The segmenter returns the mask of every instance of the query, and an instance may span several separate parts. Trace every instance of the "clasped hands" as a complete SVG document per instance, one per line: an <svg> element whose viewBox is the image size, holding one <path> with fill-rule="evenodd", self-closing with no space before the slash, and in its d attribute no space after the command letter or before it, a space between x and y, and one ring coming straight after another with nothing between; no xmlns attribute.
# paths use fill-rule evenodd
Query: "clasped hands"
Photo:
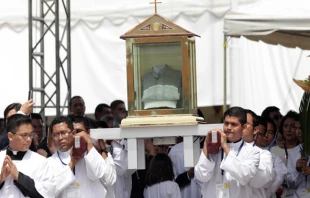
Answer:
<svg viewBox="0 0 310 198"><path fill-rule="evenodd" d="M18 180L18 177L19 173L16 166L8 155L7 155L4 160L1 171L0 182L1 183L3 183L10 174L12 178L14 179L12 180Z"/></svg>

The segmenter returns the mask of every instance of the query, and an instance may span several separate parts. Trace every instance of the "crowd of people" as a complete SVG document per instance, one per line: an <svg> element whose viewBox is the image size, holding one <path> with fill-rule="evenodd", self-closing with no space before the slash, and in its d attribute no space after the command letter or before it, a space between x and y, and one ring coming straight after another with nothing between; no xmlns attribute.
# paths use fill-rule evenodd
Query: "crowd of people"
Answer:
<svg viewBox="0 0 310 198"><path fill-rule="evenodd" d="M224 112L223 121L223 128L206 131L206 136L194 138L196 142L200 139L201 151L199 160L195 167L184 167L184 145L182 137L178 137L176 145L154 145L151 139L145 139L146 170L134 170L128 169L128 152L126 139L118 140L98 140L90 137L90 128L112 128L119 127L122 119L126 118L127 114L125 103L120 100L113 101L110 105L100 104L96 107L93 119L85 115L85 102L81 96L73 96L69 102L69 116L56 116L48 127L48 136L43 133L45 124L40 114L31 112L35 101L29 100L23 104L15 103L10 104L4 111L4 127L0 135L0 163L1 167L0 184L0 197L35 197L114 198L210 198L277 198L281 197L290 198L310 198L310 185L306 178L310 173L310 167L309 158L301 157L300 150L302 146L302 132L298 114L291 110L282 117L280 110L276 107L267 107L259 117L253 111L239 107L232 107ZM211 137L209 133L216 134L219 139L220 149L215 152L210 147ZM85 142L85 151L80 155L76 155L75 148L77 137L81 144Z"/></svg>

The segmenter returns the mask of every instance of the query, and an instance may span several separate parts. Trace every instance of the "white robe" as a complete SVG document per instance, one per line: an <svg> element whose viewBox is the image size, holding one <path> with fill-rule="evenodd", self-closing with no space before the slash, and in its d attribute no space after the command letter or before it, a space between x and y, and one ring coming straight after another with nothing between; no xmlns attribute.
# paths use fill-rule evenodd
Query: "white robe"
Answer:
<svg viewBox="0 0 310 198"><path fill-rule="evenodd" d="M274 154L272 154L273 165L273 169L276 175L276 176L275 180L271 183L267 184L265 188L266 188L267 193L268 197L272 198L276 198L275 192L279 189L282 184L284 180L284 178L287 173L287 168L284 163L282 159L278 156Z"/></svg>
<svg viewBox="0 0 310 198"><path fill-rule="evenodd" d="M56 190L56 197L61 198L67 198L70 194L75 193L74 197L79 198L106 198L107 191L103 185L103 184L111 186L115 183L116 177L115 167L113 163L111 163L111 156L104 160L103 158L94 147L75 165L75 175L68 165L64 165L69 163L71 159L70 155L70 151L66 152L55 152L48 160L51 167L53 171L55 181L57 185ZM76 185L74 184L78 184L78 188L73 188L72 185ZM61 157L62 163L60 160Z"/></svg>
<svg viewBox="0 0 310 198"><path fill-rule="evenodd" d="M202 188L202 194L204 198L212 197L211 198L216 197L216 184L229 183L229 192L230 198L249 198L253 195L252 188L249 184L253 177L255 176L259 162L260 153L250 145L245 143L236 157L242 141L241 141L237 143L228 143L230 150L229 155L224 154L223 161L221 158L222 148L218 154L209 154L209 160L202 151L198 164L195 167L195 174L196 178L202 182L204 182ZM224 175L223 177L221 169L225 170L224 171Z"/></svg>
<svg viewBox="0 0 310 198"><path fill-rule="evenodd" d="M269 193L265 187L264 189L264 186L268 186L269 184L274 182L276 178L276 174L273 170L273 165L272 156L270 152L266 150L264 150L254 145L253 147L254 142L250 143L247 143L255 149L260 153L259 165L257 171L255 175L250 182L250 186L253 187L253 193L252 198L256 197L258 198L265 197L269 197Z"/></svg>
<svg viewBox="0 0 310 198"><path fill-rule="evenodd" d="M278 146L275 146L271 148L270 151L272 153L278 156L282 159L285 164L286 166L287 164L288 158L286 153L285 150L286 149L283 149ZM290 152L294 149L287 149L288 155L289 156L290 156Z"/></svg>
<svg viewBox="0 0 310 198"><path fill-rule="evenodd" d="M308 188L310 188L310 176L308 176L307 182L306 184L305 177L302 173L297 171L296 168L296 164L297 160L301 158L300 149L301 145L298 145L292 150L289 156L288 161L287 167L288 169L288 173L286 176L286 180L289 187L293 189L296 189L294 194L294 198L298 198L301 197L302 191ZM310 157L307 163L307 166L309 166L310 161ZM310 197L310 193L306 194L309 195L306 197Z"/></svg>
<svg viewBox="0 0 310 198"><path fill-rule="evenodd" d="M155 184L149 187L146 187L144 190L144 197L147 198L181 198L180 190L178 184L172 181L164 181L166 182L161 182L157 184ZM192 197L187 197L190 198Z"/></svg>
<svg viewBox="0 0 310 198"><path fill-rule="evenodd" d="M173 169L175 177L175 178L179 175L189 170L191 168L187 167L184 167L184 143L182 142L173 146L168 154L171 159L173 165ZM190 183L189 185L185 186L180 188L181 196L183 198L201 198L201 183L195 178L193 178Z"/></svg>
<svg viewBox="0 0 310 198"><path fill-rule="evenodd" d="M14 163L18 171L28 176L34 180L36 189L42 196L46 198L50 198L55 197L55 184L52 179L51 170L47 162L46 158L32 151L28 150L25 154L22 160L13 160L13 164ZM5 181L4 185L0 191L0 198L23 198L24 196L18 188L14 185L12 177L9 175ZM6 155L6 150L0 151L0 170L2 169L2 165Z"/></svg>
<svg viewBox="0 0 310 198"><path fill-rule="evenodd" d="M112 141L111 145L113 150L112 149L112 154L115 165L117 177L115 184L113 186L114 191L115 195L115 198L130 198L131 194L132 184L132 180L131 175L136 171L134 170L129 170L128 167L128 160L127 141L123 140L119 143L115 141Z"/></svg>

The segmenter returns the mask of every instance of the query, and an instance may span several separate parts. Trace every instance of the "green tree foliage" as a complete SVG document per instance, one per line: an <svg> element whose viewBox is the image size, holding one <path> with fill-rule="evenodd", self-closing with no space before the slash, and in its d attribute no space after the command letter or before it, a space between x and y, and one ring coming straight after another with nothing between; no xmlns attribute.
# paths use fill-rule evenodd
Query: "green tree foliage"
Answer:
<svg viewBox="0 0 310 198"><path fill-rule="evenodd" d="M300 112L299 117L300 115L299 119L301 124L302 130L302 139L303 141L302 146L300 152L302 157L305 157L308 161L308 157L310 152L310 94L306 92L305 92L302 98L299 109Z"/></svg>

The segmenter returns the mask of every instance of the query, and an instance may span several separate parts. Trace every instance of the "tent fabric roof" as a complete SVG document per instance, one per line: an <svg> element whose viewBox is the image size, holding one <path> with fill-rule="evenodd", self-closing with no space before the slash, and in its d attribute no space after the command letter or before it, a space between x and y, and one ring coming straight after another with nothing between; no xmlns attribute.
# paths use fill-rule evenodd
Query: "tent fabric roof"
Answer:
<svg viewBox="0 0 310 198"><path fill-rule="evenodd" d="M119 0L111 2L103 0L71 0L71 26L75 26L78 22L83 22L93 29L98 28L102 22L102 21L107 20L115 25L120 25L126 22L131 17L140 22L154 13L154 5L150 5L148 0ZM223 17L231 8L231 0L218 0L214 1L208 0L167 0L157 6L159 15L172 20L181 15L186 15L193 21L198 20L205 12L209 12L218 17ZM16 31L21 31L28 26L28 1L24 0L0 0L0 27L6 25ZM39 0L35 0L33 3L33 15L39 14L39 9L35 8L40 5L38 4ZM252 3L259 0L239 0L239 5L243 5ZM60 22L63 23L65 18L63 7L60 7ZM52 20L53 16L47 15L46 20Z"/></svg>
<svg viewBox="0 0 310 198"><path fill-rule="evenodd" d="M310 49L310 0L262 0L254 4L245 6L241 6L236 10L231 11L227 13L224 19L224 31L225 35L236 36L240 36L242 35L252 40L261 40L270 44L280 44L287 47L299 47L302 49Z"/></svg>

